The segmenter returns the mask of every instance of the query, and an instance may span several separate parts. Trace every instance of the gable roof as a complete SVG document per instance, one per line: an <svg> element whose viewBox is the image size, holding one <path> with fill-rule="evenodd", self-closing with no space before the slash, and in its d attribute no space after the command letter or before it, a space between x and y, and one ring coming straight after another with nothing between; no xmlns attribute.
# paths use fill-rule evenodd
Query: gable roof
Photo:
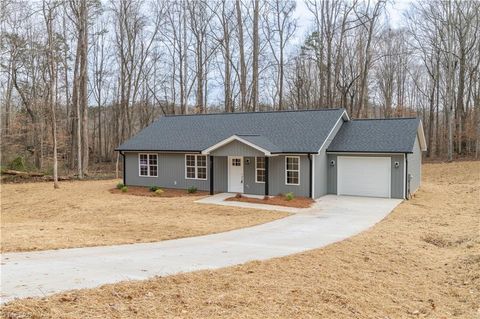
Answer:
<svg viewBox="0 0 480 319"><path fill-rule="evenodd" d="M163 116L118 147L116 150L126 151L201 152L233 136L240 138L267 150L272 153L317 153L338 120L342 117L348 118L344 109L322 109L318 110L283 111L269 112L223 113L216 114L186 115Z"/></svg>
<svg viewBox="0 0 480 319"><path fill-rule="evenodd" d="M420 119L416 118L393 118L391 119L370 119L354 120L344 123L330 145L327 149L328 152L361 152L384 153L409 153L413 152L414 143L418 133L422 151L426 150L426 145L422 125Z"/></svg>
<svg viewBox="0 0 480 319"><path fill-rule="evenodd" d="M259 135L248 135L234 135L219 142L202 151L202 154L209 154L213 151L226 145L234 141L238 141L251 147L263 153L267 156L269 156L273 153L280 153L281 149L277 146L269 141L268 139L263 136Z"/></svg>

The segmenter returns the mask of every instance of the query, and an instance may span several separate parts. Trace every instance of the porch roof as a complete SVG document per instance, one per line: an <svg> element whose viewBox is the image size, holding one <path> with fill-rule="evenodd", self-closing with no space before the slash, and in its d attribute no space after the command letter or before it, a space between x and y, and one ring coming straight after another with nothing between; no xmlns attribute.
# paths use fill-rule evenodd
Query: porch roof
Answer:
<svg viewBox="0 0 480 319"><path fill-rule="evenodd" d="M269 139L263 136L255 134L235 134L231 136L218 142L213 145L202 151L202 154L207 154L234 141L238 141L251 147L263 153L264 155L269 156L273 153L277 153L281 152L281 149L270 141Z"/></svg>

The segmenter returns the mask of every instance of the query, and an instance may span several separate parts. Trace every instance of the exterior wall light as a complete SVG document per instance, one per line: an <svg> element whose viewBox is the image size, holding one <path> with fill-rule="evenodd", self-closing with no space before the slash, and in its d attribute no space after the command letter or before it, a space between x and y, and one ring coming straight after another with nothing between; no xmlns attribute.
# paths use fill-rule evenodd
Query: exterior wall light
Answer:
<svg viewBox="0 0 480 319"><path fill-rule="evenodd" d="M394 164L395 169L396 168L399 168L400 166L400 164L397 160Z"/></svg>
<svg viewBox="0 0 480 319"><path fill-rule="evenodd" d="M334 167L335 165L335 161L333 160L330 161L330 166Z"/></svg>

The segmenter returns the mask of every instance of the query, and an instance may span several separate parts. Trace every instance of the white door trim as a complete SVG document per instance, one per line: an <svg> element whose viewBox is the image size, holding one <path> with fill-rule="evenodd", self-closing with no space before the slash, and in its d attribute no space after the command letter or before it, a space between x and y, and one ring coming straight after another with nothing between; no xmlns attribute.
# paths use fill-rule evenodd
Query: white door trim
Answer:
<svg viewBox="0 0 480 319"><path fill-rule="evenodd" d="M240 193L244 193L244 158L241 156L228 156L228 176L227 180L228 192ZM240 159L241 165L240 164L241 170L241 175L240 177L241 183L234 186L241 188L240 189L242 190L240 191L236 189L237 188L232 187L231 183L233 178L232 177L232 160L234 159Z"/></svg>

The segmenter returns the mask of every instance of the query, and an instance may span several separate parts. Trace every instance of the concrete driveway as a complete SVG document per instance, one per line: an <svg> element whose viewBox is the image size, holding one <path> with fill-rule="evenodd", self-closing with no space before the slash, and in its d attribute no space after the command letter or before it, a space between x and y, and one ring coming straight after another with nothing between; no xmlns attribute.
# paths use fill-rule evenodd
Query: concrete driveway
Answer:
<svg viewBox="0 0 480 319"><path fill-rule="evenodd" d="M287 255L325 246L356 234L370 227L385 217L402 200L359 197L333 196L321 197L313 208L276 221L252 227L217 234L151 243L56 250L35 252L2 254L1 279L1 291L2 303L17 298L43 296L71 289L88 288L121 281L146 279L158 275L162 276L204 269L214 269L243 263L254 260L263 260Z"/></svg>

